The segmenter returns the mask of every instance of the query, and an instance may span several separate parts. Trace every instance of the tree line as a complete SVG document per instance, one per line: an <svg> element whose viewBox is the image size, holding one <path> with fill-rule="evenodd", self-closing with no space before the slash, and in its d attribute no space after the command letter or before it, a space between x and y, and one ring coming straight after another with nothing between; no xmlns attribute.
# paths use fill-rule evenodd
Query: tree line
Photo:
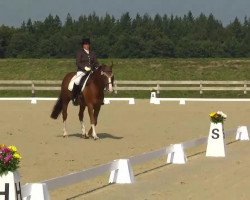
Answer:
<svg viewBox="0 0 250 200"><path fill-rule="evenodd" d="M63 23L58 16L49 15L44 21L33 21L29 19L21 24L20 27L11 27L4 25L0 26L0 58L10 57L27 58L56 57L74 57L77 50L81 47L80 42L83 37L90 37L92 46L98 57L103 58L111 57L116 58L135 58L168 57L250 57L250 20L246 16L242 23L237 17L229 24L225 26L211 14L207 16L202 13L195 18L191 11L182 17L178 16L159 15L151 16L147 14L141 15L137 14L133 19L128 12L123 14L118 20L114 16L107 14L101 18L94 13L87 15L81 15L76 21L69 13Z"/></svg>

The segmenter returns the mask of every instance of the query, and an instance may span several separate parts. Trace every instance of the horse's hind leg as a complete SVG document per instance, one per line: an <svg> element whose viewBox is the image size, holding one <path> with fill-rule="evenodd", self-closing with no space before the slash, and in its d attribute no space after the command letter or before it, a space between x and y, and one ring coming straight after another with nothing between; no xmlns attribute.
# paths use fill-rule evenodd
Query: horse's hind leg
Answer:
<svg viewBox="0 0 250 200"><path fill-rule="evenodd" d="M83 120L85 107L84 105L80 104L80 108L78 116L79 116L79 120L81 124L82 136L82 137L87 138L86 133L86 131Z"/></svg>
<svg viewBox="0 0 250 200"><path fill-rule="evenodd" d="M64 101L63 104L62 114L63 122L63 137L64 137L68 136L66 128L66 124L67 114L67 109L69 101Z"/></svg>

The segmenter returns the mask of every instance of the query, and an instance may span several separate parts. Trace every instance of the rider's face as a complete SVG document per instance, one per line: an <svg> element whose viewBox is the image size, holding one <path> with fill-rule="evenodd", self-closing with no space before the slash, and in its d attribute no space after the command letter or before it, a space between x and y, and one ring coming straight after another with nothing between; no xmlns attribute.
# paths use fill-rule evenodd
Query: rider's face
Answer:
<svg viewBox="0 0 250 200"><path fill-rule="evenodd" d="M87 50L91 49L90 48L90 44L83 44L83 48Z"/></svg>

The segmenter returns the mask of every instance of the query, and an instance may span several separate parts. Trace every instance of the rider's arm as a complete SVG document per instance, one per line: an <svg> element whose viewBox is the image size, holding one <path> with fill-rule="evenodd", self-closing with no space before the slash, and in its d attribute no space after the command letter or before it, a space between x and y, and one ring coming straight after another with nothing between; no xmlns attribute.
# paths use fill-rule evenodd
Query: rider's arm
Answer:
<svg viewBox="0 0 250 200"><path fill-rule="evenodd" d="M83 55L81 50L77 52L76 59L76 64L79 72L80 71L84 71L85 72L84 66L85 67L82 62L82 57Z"/></svg>
<svg viewBox="0 0 250 200"><path fill-rule="evenodd" d="M100 65L98 61L95 53L93 51L92 54L92 67L91 65L92 69L93 70L97 69Z"/></svg>

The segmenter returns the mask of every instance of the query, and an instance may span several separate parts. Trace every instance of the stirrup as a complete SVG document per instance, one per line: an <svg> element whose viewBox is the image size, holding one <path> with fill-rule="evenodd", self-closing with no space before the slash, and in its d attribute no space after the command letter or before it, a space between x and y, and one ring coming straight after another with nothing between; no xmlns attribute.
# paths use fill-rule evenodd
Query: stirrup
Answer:
<svg viewBox="0 0 250 200"><path fill-rule="evenodd" d="M72 99L72 103L74 106L78 106L79 105L78 98L74 98L76 99Z"/></svg>

